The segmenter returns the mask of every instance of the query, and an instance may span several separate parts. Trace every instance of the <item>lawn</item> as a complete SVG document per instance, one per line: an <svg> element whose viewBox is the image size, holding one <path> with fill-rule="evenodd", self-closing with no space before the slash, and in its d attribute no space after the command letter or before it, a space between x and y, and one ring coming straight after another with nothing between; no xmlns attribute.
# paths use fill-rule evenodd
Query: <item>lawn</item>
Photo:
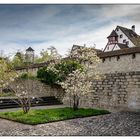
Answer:
<svg viewBox="0 0 140 140"><path fill-rule="evenodd" d="M75 111L71 108L66 107L66 108L48 109L42 109L30 110L28 114L24 114L21 110L14 112L2 112L0 113L0 117L6 119L16 121L21 123L35 125L45 123L57 121L71 119L75 118L79 118L91 116L101 115L110 113L110 112L105 110L89 109L85 109L81 108Z"/></svg>

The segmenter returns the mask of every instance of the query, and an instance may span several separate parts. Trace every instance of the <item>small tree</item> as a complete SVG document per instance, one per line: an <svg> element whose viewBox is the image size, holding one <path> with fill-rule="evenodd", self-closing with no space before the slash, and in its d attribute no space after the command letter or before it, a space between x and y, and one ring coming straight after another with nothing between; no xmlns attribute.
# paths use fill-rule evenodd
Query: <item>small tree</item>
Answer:
<svg viewBox="0 0 140 140"><path fill-rule="evenodd" d="M14 71L11 65L5 60L1 58L0 61L0 93L2 93L2 89L6 86L12 81L14 81L15 77L17 77L18 76L16 72L17 71Z"/></svg>
<svg viewBox="0 0 140 140"><path fill-rule="evenodd" d="M21 52L17 52L13 58L11 62L14 68L15 67L20 67L25 65L24 60L24 54Z"/></svg>
<svg viewBox="0 0 140 140"><path fill-rule="evenodd" d="M78 69L69 74L65 81L60 83L60 85L61 85L64 90L65 88L66 95L64 96L70 100L72 99L73 105L73 109L76 110L78 109L79 105L79 101L81 96L89 93L91 85L91 81L88 78L85 72Z"/></svg>
<svg viewBox="0 0 140 140"><path fill-rule="evenodd" d="M40 57L36 58L35 59L36 64L37 63L41 63L45 62L49 60L49 55L47 50L45 51L46 50L42 50L40 53Z"/></svg>
<svg viewBox="0 0 140 140"><path fill-rule="evenodd" d="M35 60L36 63L41 63L45 62L50 61L54 62L55 60L55 64L57 59L57 61L61 59L61 55L60 55L55 47L51 46L48 48L46 49L48 50L42 50L40 53L40 57L36 57Z"/></svg>
<svg viewBox="0 0 140 140"><path fill-rule="evenodd" d="M90 48L82 47L83 48L79 48L74 51L70 53L69 57L78 61L83 65L84 69L83 71L79 70L76 70L74 71L70 74L68 76L64 82L60 82L60 86L61 85L64 90L65 88L66 96L64 96L70 100L72 99L73 101L73 106L74 110L78 109L79 105L79 101L82 95L84 95L90 92L90 88L92 83L92 80L95 79L100 78L99 74L97 73L96 68L97 65L100 61L99 56L98 58L97 53L94 48Z"/></svg>
<svg viewBox="0 0 140 140"><path fill-rule="evenodd" d="M21 106L24 113L28 113L31 107L32 101L35 99L33 98L38 98L40 93L44 92L43 91L43 84L39 81L35 79L31 79L27 78L29 79L25 78L27 77L21 78L22 77L18 78L13 82L9 85L9 87L13 92L16 97L17 97L17 101L16 98L14 101Z"/></svg>

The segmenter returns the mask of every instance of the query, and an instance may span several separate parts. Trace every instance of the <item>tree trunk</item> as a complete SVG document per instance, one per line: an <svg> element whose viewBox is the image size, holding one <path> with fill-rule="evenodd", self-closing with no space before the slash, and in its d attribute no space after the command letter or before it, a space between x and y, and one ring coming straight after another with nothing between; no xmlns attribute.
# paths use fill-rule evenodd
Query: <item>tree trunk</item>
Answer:
<svg viewBox="0 0 140 140"><path fill-rule="evenodd" d="M79 100L78 96L74 95L73 97L74 101L73 99L74 103L73 101L73 107L74 111L77 110L78 110L79 104Z"/></svg>
<svg viewBox="0 0 140 140"><path fill-rule="evenodd" d="M24 114L27 114L29 112L31 104L30 105L30 101L26 102L26 100L24 100L23 103L22 107Z"/></svg>

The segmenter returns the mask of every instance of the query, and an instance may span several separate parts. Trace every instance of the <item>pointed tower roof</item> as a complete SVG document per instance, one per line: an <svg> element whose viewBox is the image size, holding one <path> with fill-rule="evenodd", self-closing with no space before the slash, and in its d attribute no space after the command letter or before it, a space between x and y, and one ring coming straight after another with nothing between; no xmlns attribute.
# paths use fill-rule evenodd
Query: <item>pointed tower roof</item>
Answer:
<svg viewBox="0 0 140 140"><path fill-rule="evenodd" d="M109 36L106 38L113 37L118 37L117 33L116 33L114 29Z"/></svg>
<svg viewBox="0 0 140 140"><path fill-rule="evenodd" d="M26 48L26 51L34 51L30 46L27 50Z"/></svg>

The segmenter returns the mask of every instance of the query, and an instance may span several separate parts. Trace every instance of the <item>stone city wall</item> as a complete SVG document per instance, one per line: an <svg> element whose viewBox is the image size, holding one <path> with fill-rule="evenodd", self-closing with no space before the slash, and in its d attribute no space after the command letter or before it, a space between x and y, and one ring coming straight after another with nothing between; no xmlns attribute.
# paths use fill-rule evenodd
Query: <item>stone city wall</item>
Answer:
<svg viewBox="0 0 140 140"><path fill-rule="evenodd" d="M87 95L81 97L80 103L80 107L97 108L103 109L107 109L112 111L129 110L140 110L140 71L135 71L133 72L123 72L106 74L105 73L103 78L99 80L94 80L91 88L91 92ZM38 96L56 96L58 99L63 100L64 94L64 90L60 87L50 87L49 85L45 85L44 83L44 88L43 92ZM64 100L63 103L68 106L72 103L68 100Z"/></svg>
<svg viewBox="0 0 140 140"><path fill-rule="evenodd" d="M101 60L103 60L97 67L97 71L99 71L99 72L104 74L107 73L123 72L138 71L140 70L140 53L134 53L136 54L132 54L124 55L116 56L108 57Z"/></svg>
<svg viewBox="0 0 140 140"><path fill-rule="evenodd" d="M88 95L81 97L80 106L83 107L97 108L106 109L113 111L128 110L140 110L140 71L136 71L138 72L117 73L107 74L106 73L104 78L100 80L94 80L93 83L91 90L91 91ZM66 105L70 105L70 103L68 100L64 102Z"/></svg>

